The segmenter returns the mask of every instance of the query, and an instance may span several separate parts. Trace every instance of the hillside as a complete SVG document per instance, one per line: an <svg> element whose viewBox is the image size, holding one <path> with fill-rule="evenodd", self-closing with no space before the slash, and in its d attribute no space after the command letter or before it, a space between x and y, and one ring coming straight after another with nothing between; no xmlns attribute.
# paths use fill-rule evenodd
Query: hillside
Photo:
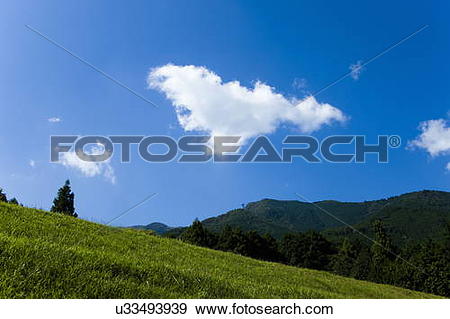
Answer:
<svg viewBox="0 0 450 319"><path fill-rule="evenodd" d="M296 268L273 263L259 261L236 255L193 246L171 239L155 236L146 231L109 227L66 216L0 202L0 298L425 298L434 296L385 285L375 284L337 276L325 272Z"/></svg>
<svg viewBox="0 0 450 319"><path fill-rule="evenodd" d="M389 199L382 209L371 214L360 222L353 225L358 230L372 237L371 221L376 218L382 220L387 227L395 243L405 243L428 239L442 239L445 233L445 227L446 223L450 223L450 193L444 192L426 191L411 193ZM342 238L356 235L353 231L347 227L340 227L331 229L324 232L328 237Z"/></svg>
<svg viewBox="0 0 450 319"><path fill-rule="evenodd" d="M421 191L379 200L363 202L356 202L322 201L311 203L296 201L286 201L267 199L247 204L245 208L233 210L219 216L206 219L202 223L209 229L213 231L220 231L226 224L244 230L255 230L261 234L268 233L277 238L281 238L285 233L300 232L311 230L324 231L334 237L351 233L348 228L343 227L342 223L325 212L328 212L348 224L353 225L365 233L371 232L369 226L374 219L382 219L393 235L396 242L403 242L421 240L428 238L436 238L444 231L446 223L450 222L450 193L437 191Z"/></svg>

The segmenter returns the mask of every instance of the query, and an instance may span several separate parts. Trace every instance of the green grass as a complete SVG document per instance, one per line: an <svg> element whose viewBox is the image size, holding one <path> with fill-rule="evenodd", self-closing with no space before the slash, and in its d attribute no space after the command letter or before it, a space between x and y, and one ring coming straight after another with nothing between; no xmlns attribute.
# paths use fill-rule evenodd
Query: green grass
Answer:
<svg viewBox="0 0 450 319"><path fill-rule="evenodd" d="M228 253L192 246L173 239L161 238L142 231L109 227L62 215L8 204L0 203L0 297L5 298L430 298L434 296L385 285L380 285L337 276L324 272L291 267L279 264L259 261Z"/></svg>

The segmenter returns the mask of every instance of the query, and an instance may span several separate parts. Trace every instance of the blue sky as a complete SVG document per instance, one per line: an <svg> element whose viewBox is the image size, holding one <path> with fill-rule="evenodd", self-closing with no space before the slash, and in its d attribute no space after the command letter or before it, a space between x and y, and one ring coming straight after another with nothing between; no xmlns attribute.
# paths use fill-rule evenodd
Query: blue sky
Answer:
<svg viewBox="0 0 450 319"><path fill-rule="evenodd" d="M446 2L415 1L403 2L381 1L367 3L320 1L135 1L126 4L118 1L36 2L11 1L0 5L0 111L0 186L27 205L48 209L58 188L70 177L76 196L76 207L80 217L104 223L154 191L159 195L117 221L117 225L144 224L157 220L172 225L186 225L197 217L202 219L262 198L295 199L295 191L311 200L332 199L350 201L376 199L422 189L449 190L449 142L448 113L450 106L449 81L450 23L446 14L450 8ZM317 103L328 103L350 118L345 122L322 126L311 134L319 138L332 134L365 134L372 143L379 134L402 136L403 146L391 152L390 164L379 164L373 156L364 164L309 164L299 160L291 164L215 164L145 163L133 153L131 163L121 164L117 155L110 161L116 180L114 184L102 175L88 177L78 170L49 162L49 136L54 135L148 135L165 134L178 137L185 133L170 99L161 92L147 87L149 71L168 64L202 66L221 77L223 83L238 80L242 87L253 88L257 80L268 85L285 97L302 99L346 73L351 65L369 58L423 26L430 25L426 29L365 67L357 80L349 77L317 96ZM122 82L159 106L154 108L27 29L26 24L40 31ZM299 129L287 122L270 134L275 142ZM406 149L406 142L417 140L416 149ZM419 130L419 123L432 120L440 122L428 122ZM50 122L49 118L59 118L61 122Z"/></svg>

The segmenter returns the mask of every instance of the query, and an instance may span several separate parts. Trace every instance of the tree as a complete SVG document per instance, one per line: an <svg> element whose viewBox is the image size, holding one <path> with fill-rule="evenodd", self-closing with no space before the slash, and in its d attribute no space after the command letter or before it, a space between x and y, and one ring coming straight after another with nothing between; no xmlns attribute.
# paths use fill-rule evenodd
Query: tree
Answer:
<svg viewBox="0 0 450 319"><path fill-rule="evenodd" d="M216 248L219 250L231 252L252 258L270 261L280 261L281 259L276 240L268 234L261 236L255 231L244 232L238 228L233 228L227 224L222 230L219 236Z"/></svg>
<svg viewBox="0 0 450 319"><path fill-rule="evenodd" d="M370 247L364 244L359 241L358 240L355 244L356 249L358 253L354 264L352 268L351 277L361 280L367 280L368 278L371 266L371 256Z"/></svg>
<svg viewBox="0 0 450 319"><path fill-rule="evenodd" d="M287 263L294 266L316 269L325 270L329 268L331 257L334 253L334 245L319 233L315 231L308 231L310 232L295 234L287 234L283 239L281 245L281 251Z"/></svg>
<svg viewBox="0 0 450 319"><path fill-rule="evenodd" d="M191 244L205 247L212 248L216 246L217 241L215 235L206 229L200 221L196 219L191 226L190 226L181 234L180 239Z"/></svg>
<svg viewBox="0 0 450 319"><path fill-rule="evenodd" d="M371 248L372 265L371 274L371 279L377 282L386 282L387 278L389 265L391 261L393 261L395 257L394 250L391 240L388 234L382 221L380 220L375 220L372 225L375 237L375 239Z"/></svg>
<svg viewBox="0 0 450 319"><path fill-rule="evenodd" d="M334 272L340 275L346 276L350 276L352 272L356 260L358 256L358 252L355 246L346 238L345 238L337 254L333 258L332 267Z"/></svg>
<svg viewBox="0 0 450 319"><path fill-rule="evenodd" d="M384 223L380 220L375 220L372 225L375 237L375 240L372 246L372 250L373 258L375 263L380 263L384 260L389 260L396 256L392 253L394 249L390 238L385 228Z"/></svg>
<svg viewBox="0 0 450 319"><path fill-rule="evenodd" d="M2 188L0 188L0 202L7 202L7 198L5 193L4 193Z"/></svg>
<svg viewBox="0 0 450 319"><path fill-rule="evenodd" d="M445 241L440 242L432 240L429 240L421 245L420 251L414 256L413 265L414 269L410 269L409 273L410 277L413 272L416 273L415 277L417 280L413 289L419 289L423 291L444 296L450 296L450 273L449 269L450 259L450 248Z"/></svg>
<svg viewBox="0 0 450 319"><path fill-rule="evenodd" d="M232 252L238 254L243 255L247 255L247 247L246 240L244 234L240 229L236 228L233 229L230 225L225 225L220 234L218 240L217 249L224 251Z"/></svg>
<svg viewBox="0 0 450 319"><path fill-rule="evenodd" d="M282 260L282 256L279 249L279 245L277 241L274 237L267 233L262 236L265 244L265 251L264 260L281 262Z"/></svg>
<svg viewBox="0 0 450 319"><path fill-rule="evenodd" d="M79 216L75 213L74 200L74 193L71 191L70 182L71 181L67 180L64 186L59 189L57 196L54 200L53 205L50 211L64 214L75 217Z"/></svg>
<svg viewBox="0 0 450 319"><path fill-rule="evenodd" d="M9 200L9 203L12 204L19 205L19 203L16 198L13 198Z"/></svg>

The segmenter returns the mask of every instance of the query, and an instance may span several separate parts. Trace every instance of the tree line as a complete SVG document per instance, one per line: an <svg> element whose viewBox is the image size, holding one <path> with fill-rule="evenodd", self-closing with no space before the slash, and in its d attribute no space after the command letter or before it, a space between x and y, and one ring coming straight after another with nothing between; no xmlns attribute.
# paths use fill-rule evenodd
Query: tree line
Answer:
<svg viewBox="0 0 450 319"><path fill-rule="evenodd" d="M226 226L218 233L210 232L200 221L195 220L192 225L179 235L179 239L190 244L238 254L257 259L281 263L293 266L328 271L340 275L373 282L393 285L409 289L450 297L450 270L448 266L450 262L450 225L447 225L447 231L445 239L441 241L430 240L397 248L393 243L382 220L374 220L372 226L375 236L373 242L354 239L345 239L340 242L332 242L320 233L316 231L286 234L281 240L277 240L269 234L261 235L254 231L245 232L237 228Z"/></svg>

